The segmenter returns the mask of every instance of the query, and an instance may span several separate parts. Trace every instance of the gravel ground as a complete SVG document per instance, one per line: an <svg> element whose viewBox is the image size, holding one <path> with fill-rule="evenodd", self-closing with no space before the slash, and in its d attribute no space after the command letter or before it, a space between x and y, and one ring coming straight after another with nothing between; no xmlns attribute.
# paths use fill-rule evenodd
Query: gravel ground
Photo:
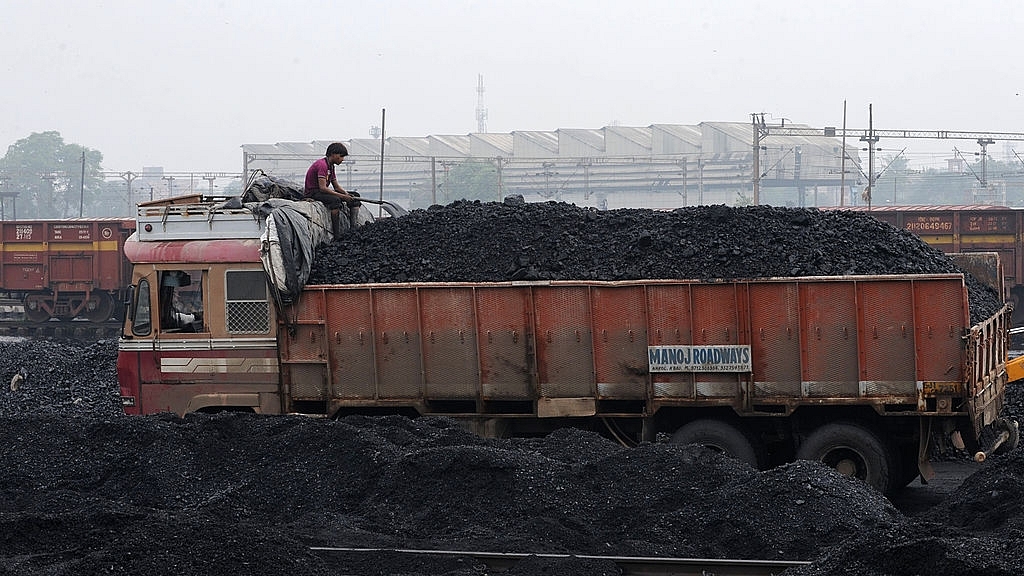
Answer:
<svg viewBox="0 0 1024 576"><path fill-rule="evenodd" d="M127 417L120 412L115 373L116 341L88 345L52 340L0 341L0 576L91 574L484 575L488 571L465 558L415 559L386 554L372 556L327 556L310 552L309 546L428 548L590 554L692 556L811 560L813 564L786 575L1010 575L1024 571L1024 553L1019 544L1024 526L1024 457L1019 450L988 460L956 490L927 510L905 515L878 493L817 463L802 461L761 472L701 448L658 443L626 449L592 433L568 429L537 439L483 439L466 433L451 420L350 417L339 421L241 414ZM575 559L556 561L531 558L514 566L508 575L616 575L611 564ZM408 241L428 243L414 234L435 214L451 210L473 213L512 208L531 215L533 207L465 204L415 214ZM534 268L539 276L550 273L542 258L500 263L495 256L478 261L500 270ZM866 223L855 217L802 211L819 228L832 218L849 230ZM589 212L552 203L550 221L560 222L560 214ZM1022 393L1014 387L1005 412L1020 414ZM355 258L346 238L325 250ZM403 249L394 242L387 254L398 268ZM789 218L803 219L794 210L757 209ZM26 375L15 392L5 385L20 370ZM785 234L806 232L808 223L784 226ZM943 260L919 245L922 257L940 266ZM874 231L906 242L906 235L881 228ZM744 210L721 209L728 223ZM650 219L652 212L628 211L624 215ZM582 244L567 258L565 263L581 258ZM688 218L684 213L658 213L667 218ZM403 228L402 219L377 223ZM583 217L606 221L604 213ZM896 258L890 249L877 258ZM495 243L511 241L494 233Z"/></svg>
<svg viewBox="0 0 1024 576"><path fill-rule="evenodd" d="M801 461L761 472L701 448L657 443L626 449L590 432L566 429L538 439L487 440L466 433L451 420L350 417L339 421L240 414L126 417L116 408L115 343L103 342L89 346L53 341L0 343L4 377L25 366L30 375L18 391L0 390L0 551L0 574L485 574L466 559L411 559L395 556L319 556L309 546L420 548L652 556L722 557L814 560L810 567L788 573L806 575L843 574L1020 574L1024 556L1018 544L1024 524L1024 464L1020 450L990 460L933 508L908 517L875 491L818 463ZM615 574L609 566L591 562L559 562L531 559L510 574ZM80 367L88 362L99 367L82 378ZM50 383L77 381L72 395L67 386ZM65 358L59 367L47 358Z"/></svg>

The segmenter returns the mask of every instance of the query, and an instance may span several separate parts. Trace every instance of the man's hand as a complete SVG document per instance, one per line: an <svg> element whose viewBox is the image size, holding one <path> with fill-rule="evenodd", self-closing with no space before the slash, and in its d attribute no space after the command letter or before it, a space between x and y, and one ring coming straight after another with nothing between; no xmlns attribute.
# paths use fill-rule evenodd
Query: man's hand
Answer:
<svg viewBox="0 0 1024 576"><path fill-rule="evenodd" d="M353 207L357 207L361 205L361 203L358 199L356 194L352 193L342 192L337 192L334 194L347 203L348 206Z"/></svg>

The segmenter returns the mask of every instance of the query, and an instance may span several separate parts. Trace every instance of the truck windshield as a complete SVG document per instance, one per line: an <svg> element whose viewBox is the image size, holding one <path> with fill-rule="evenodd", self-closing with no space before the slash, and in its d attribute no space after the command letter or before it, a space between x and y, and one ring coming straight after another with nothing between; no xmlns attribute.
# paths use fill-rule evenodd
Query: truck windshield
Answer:
<svg viewBox="0 0 1024 576"><path fill-rule="evenodd" d="M151 317L150 290L148 279L140 280L135 292L135 307L133 312L132 333L137 336L144 336L149 334L152 326Z"/></svg>

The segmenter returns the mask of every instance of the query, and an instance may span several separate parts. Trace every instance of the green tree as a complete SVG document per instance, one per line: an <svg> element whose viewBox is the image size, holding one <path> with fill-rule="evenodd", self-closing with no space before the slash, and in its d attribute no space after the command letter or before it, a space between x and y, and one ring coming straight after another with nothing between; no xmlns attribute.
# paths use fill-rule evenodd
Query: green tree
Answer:
<svg viewBox="0 0 1024 576"><path fill-rule="evenodd" d="M449 203L458 199L489 201L499 201L498 171L493 161L481 159L471 159L453 166L441 186L444 203Z"/></svg>
<svg viewBox="0 0 1024 576"><path fill-rule="evenodd" d="M5 177L3 194L16 194L16 204L19 219L76 217L80 215L96 215L92 210L98 201L103 185L101 170L102 153L76 144L66 144L58 131L48 131L40 133L35 133L12 144L0 162L0 171ZM84 187L83 182L83 153L84 157Z"/></svg>

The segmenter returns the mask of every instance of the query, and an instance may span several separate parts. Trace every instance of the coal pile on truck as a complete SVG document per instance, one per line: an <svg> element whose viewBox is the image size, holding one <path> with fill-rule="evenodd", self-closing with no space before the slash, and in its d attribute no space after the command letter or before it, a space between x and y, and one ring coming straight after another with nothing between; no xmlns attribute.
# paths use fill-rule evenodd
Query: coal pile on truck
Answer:
<svg viewBox="0 0 1024 576"><path fill-rule="evenodd" d="M961 271L948 256L911 234L876 219L866 212L785 208L766 206L729 207L721 205L688 207L669 211L641 209L596 210L563 203L525 203L511 196L503 204L462 201L415 211L401 218L384 219L350 232L317 250L308 284L346 284L386 282L496 282L526 280L744 279L781 277L948 273ZM997 293L968 275L972 324L989 317L1003 305Z"/></svg>

